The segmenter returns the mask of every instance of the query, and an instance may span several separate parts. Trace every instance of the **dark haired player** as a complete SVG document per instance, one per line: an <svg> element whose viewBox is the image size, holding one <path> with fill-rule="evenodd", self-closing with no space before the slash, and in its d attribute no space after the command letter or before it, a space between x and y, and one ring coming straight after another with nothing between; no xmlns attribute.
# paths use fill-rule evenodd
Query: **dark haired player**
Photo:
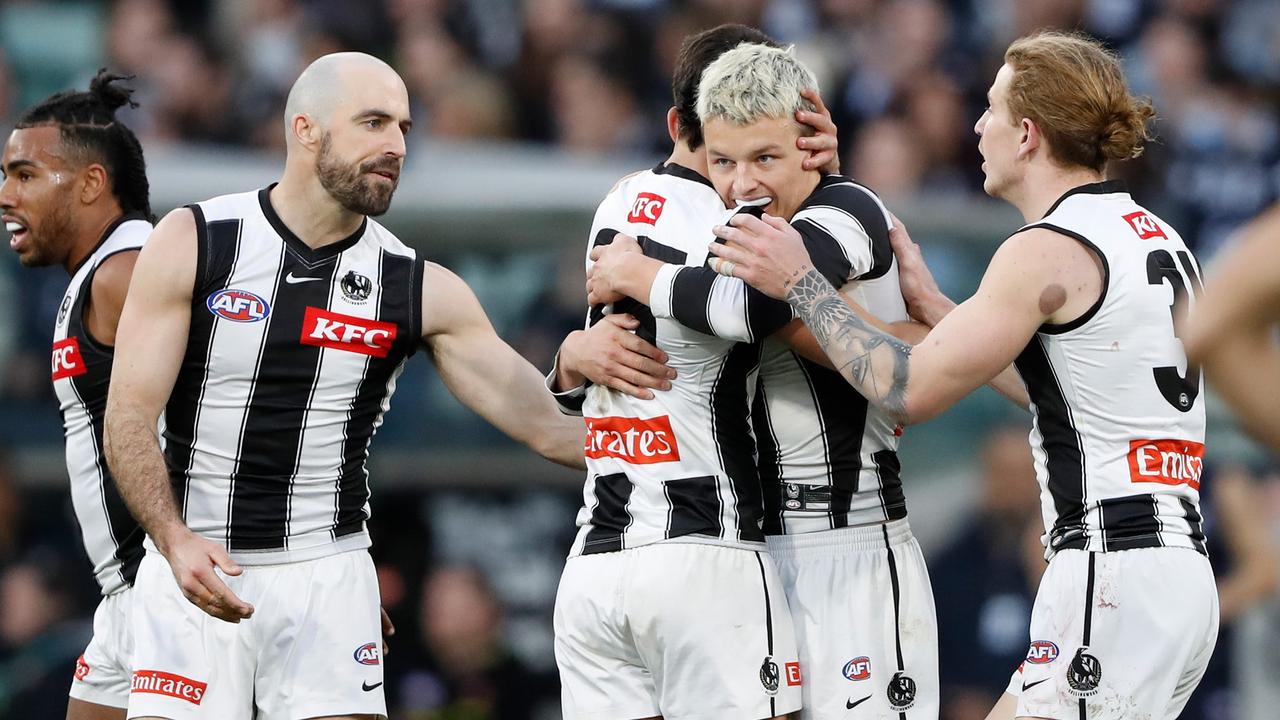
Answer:
<svg viewBox="0 0 1280 720"><path fill-rule="evenodd" d="M153 227L143 150L133 132L116 118L116 111L125 104L136 106L123 77L101 70L87 91L61 91L30 109L20 119L4 147L0 206L12 249L27 268L61 264L72 278L58 311L52 350L52 379L63 417L66 459L76 517L103 596L94 617L94 636L77 663L66 715L71 720L123 720L130 690L130 656L133 644L130 617L133 582L143 553L142 532L124 505L102 453L102 432L117 324L138 252Z"/></svg>

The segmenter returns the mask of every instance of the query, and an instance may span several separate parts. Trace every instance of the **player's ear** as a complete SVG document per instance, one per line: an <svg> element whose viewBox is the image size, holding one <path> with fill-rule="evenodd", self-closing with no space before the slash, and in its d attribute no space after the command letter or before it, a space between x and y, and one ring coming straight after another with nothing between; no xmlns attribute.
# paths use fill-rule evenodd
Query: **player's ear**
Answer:
<svg viewBox="0 0 1280 720"><path fill-rule="evenodd" d="M107 172L101 164L92 163L82 171L80 180L79 199L81 203L86 205L94 203L103 193L108 191L109 184Z"/></svg>
<svg viewBox="0 0 1280 720"><path fill-rule="evenodd" d="M322 131L318 124L308 115L303 112L292 116L290 127L293 136L302 146L312 149L318 148L322 139Z"/></svg>
<svg viewBox="0 0 1280 720"><path fill-rule="evenodd" d="M670 138L673 142L678 143L680 135L679 130L679 116L676 108L673 106L669 108L667 115L667 127Z"/></svg>
<svg viewBox="0 0 1280 720"><path fill-rule="evenodd" d="M1038 127L1034 121L1028 118L1022 118L1020 125L1021 137L1017 155L1018 159L1027 159L1038 149L1043 139Z"/></svg>

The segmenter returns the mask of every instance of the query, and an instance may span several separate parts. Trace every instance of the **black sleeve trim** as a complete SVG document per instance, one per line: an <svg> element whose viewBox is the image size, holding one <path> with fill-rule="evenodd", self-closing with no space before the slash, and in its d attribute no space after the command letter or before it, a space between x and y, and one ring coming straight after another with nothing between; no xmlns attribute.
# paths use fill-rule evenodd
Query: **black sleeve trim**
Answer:
<svg viewBox="0 0 1280 720"><path fill-rule="evenodd" d="M1110 269L1106 255L1093 243L1082 235L1075 232L1050 223L1040 222L1023 228L1019 232L1030 229L1039 228L1050 230L1076 240L1091 250L1101 261L1103 268L1103 283L1100 295L1096 302L1080 316L1068 322L1059 324L1046 323L1040 326L1039 332L1047 334L1062 334L1078 329L1083 326L1093 318L1101 308L1106 299L1110 283Z"/></svg>
<svg viewBox="0 0 1280 720"><path fill-rule="evenodd" d="M709 316L712 289L718 273L706 267L686 267L678 271L673 279L671 311L673 317L681 324L691 329L710 335L714 335Z"/></svg>
<svg viewBox="0 0 1280 720"><path fill-rule="evenodd" d="M196 228L197 240L197 262L192 294L193 300L202 295L202 289L208 284L209 260L210 251L207 224L201 207L197 204L184 206L193 213Z"/></svg>

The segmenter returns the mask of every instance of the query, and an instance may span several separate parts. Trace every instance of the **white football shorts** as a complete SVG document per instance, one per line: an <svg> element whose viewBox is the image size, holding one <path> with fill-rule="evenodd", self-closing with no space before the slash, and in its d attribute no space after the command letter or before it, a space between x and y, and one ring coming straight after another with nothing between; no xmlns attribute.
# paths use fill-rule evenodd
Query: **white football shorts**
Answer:
<svg viewBox="0 0 1280 720"><path fill-rule="evenodd" d="M98 705L120 708L127 708L131 684L131 657L134 645L131 612L133 589L126 587L120 591L103 597L94 613L93 624L93 636L82 655L78 659L69 695L73 698Z"/></svg>
<svg viewBox="0 0 1280 720"><path fill-rule="evenodd" d="M1032 614L1028 657L1014 673L1006 691L1018 697L1017 716L1098 720L1160 720L1177 718L1202 676L1216 643L1219 619L1216 585L1208 559L1190 548L1165 547L1106 552L1063 550L1053 555L1039 588Z"/></svg>
<svg viewBox="0 0 1280 720"><path fill-rule="evenodd" d="M787 600L772 559L766 552L696 543L666 542L612 552L569 557L558 590L554 612L555 648L562 686L562 710L565 720L616 720L661 716L667 720L761 720L793 712L800 707L801 673Z"/></svg>
<svg viewBox="0 0 1280 720"><path fill-rule="evenodd" d="M854 720L876 718L936 720L939 712L938 648L935 604L925 560L906 519L880 524L766 538L778 566L793 616L804 675L802 720Z"/></svg>
<svg viewBox="0 0 1280 720"><path fill-rule="evenodd" d="M295 720L334 715L362 714L387 715L382 685L380 598L375 568L366 550L361 549L301 562L243 567L241 576L221 576L233 592L256 608L253 617L234 624L211 617L184 597L164 557L149 551L140 565L134 589L133 611L135 649L128 717L199 718L222 720Z"/></svg>

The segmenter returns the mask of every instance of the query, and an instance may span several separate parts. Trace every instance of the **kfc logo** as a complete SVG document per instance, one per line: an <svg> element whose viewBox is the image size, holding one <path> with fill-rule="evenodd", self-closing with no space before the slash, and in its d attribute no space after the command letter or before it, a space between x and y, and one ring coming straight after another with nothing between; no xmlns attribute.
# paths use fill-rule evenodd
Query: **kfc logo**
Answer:
<svg viewBox="0 0 1280 720"><path fill-rule="evenodd" d="M1193 490L1199 490L1203 466L1204 444L1195 442L1173 439L1133 440L1129 443L1128 459L1132 483L1153 482L1170 485L1186 484Z"/></svg>
<svg viewBox="0 0 1280 720"><path fill-rule="evenodd" d="M787 662L784 666L787 685L792 687L802 685L802 680L800 666L800 662Z"/></svg>
<svg viewBox="0 0 1280 720"><path fill-rule="evenodd" d="M88 675L91 669L85 660L83 655L80 655L76 661L76 666L74 674L74 678L79 681L83 681Z"/></svg>
<svg viewBox="0 0 1280 720"><path fill-rule="evenodd" d="M1168 239L1167 236L1160 226L1145 211L1139 211L1122 216L1124 218L1139 237L1144 240L1156 238L1164 239Z"/></svg>
<svg viewBox="0 0 1280 720"><path fill-rule="evenodd" d="M668 416L644 419L619 417L585 418L588 430L584 451L586 457L595 459L613 457L631 464L649 464L680 461L678 447Z"/></svg>
<svg viewBox="0 0 1280 720"><path fill-rule="evenodd" d="M348 351L383 358L387 356L397 335L396 324L336 313L309 306L305 313L300 340L302 344Z"/></svg>
<svg viewBox="0 0 1280 720"><path fill-rule="evenodd" d="M52 347L52 379L56 381L62 379L81 375L87 372L78 344L78 339L70 337L55 343Z"/></svg>
<svg viewBox="0 0 1280 720"><path fill-rule="evenodd" d="M138 670L133 673L131 688L131 693L147 693L163 695L186 701L194 705L200 705L207 688L207 683L199 682L179 675L153 670Z"/></svg>
<svg viewBox="0 0 1280 720"><path fill-rule="evenodd" d="M650 193L640 193L637 197L627 218L628 222L655 225L661 215L665 202L665 197Z"/></svg>

